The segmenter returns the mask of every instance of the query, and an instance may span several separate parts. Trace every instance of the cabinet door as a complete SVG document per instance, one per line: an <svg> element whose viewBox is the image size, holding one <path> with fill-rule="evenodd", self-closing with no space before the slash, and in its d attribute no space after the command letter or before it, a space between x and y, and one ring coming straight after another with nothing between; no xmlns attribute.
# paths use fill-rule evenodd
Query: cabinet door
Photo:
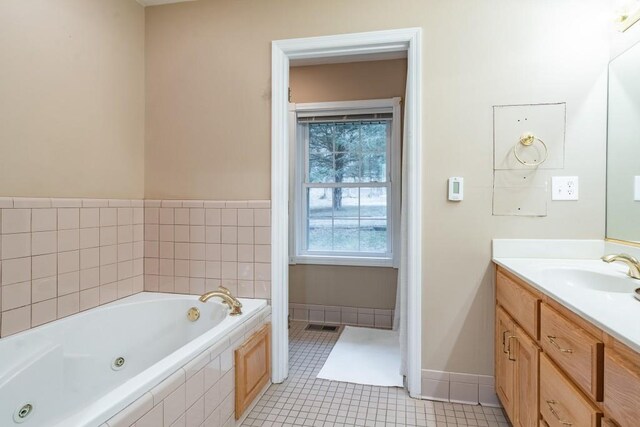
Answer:
<svg viewBox="0 0 640 427"><path fill-rule="evenodd" d="M634 359L628 357L607 348L605 353L604 376L604 407L607 412L611 416L622 426L638 426L640 415L640 408L638 404L640 401L640 357L638 356ZM630 354L627 356L634 356Z"/></svg>
<svg viewBox="0 0 640 427"><path fill-rule="evenodd" d="M534 341L530 339L520 327L516 326L515 334L516 338L512 345L515 346L515 352L512 347L512 354L515 354L515 395L514 399L515 413L514 427L535 427L539 425L539 361L540 349Z"/></svg>
<svg viewBox="0 0 640 427"><path fill-rule="evenodd" d="M515 420L514 413L514 387L515 365L512 346L515 346L515 325L512 319L498 306L496 312L495 361L496 387L496 392L502 403L506 413L511 420Z"/></svg>
<svg viewBox="0 0 640 427"><path fill-rule="evenodd" d="M270 338L271 324L267 323L246 342L235 351L235 380L236 389L235 410L236 420L240 419L245 410L250 406L253 401L269 382L271 375L270 350Z"/></svg>

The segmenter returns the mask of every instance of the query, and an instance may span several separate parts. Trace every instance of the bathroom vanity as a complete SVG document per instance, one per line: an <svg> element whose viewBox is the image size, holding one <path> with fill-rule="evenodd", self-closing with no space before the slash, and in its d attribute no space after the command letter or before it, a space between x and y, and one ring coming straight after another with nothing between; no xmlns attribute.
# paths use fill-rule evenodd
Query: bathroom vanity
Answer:
<svg viewBox="0 0 640 427"><path fill-rule="evenodd" d="M494 261L496 265L495 370L496 392L514 426L590 427L607 426L640 427L640 300L633 297L640 286L640 192L640 122L640 82L637 77L640 70L640 42L613 59L609 67L608 92L607 179L606 240L494 240ZM622 261L628 265L614 263L610 261Z"/></svg>
<svg viewBox="0 0 640 427"><path fill-rule="evenodd" d="M637 426L640 420L640 302L632 297L633 286L640 287L640 282L625 276L624 268L609 266L598 260L507 259L494 259L496 267L495 373L497 394L514 426L574 426L578 427L619 426Z"/></svg>

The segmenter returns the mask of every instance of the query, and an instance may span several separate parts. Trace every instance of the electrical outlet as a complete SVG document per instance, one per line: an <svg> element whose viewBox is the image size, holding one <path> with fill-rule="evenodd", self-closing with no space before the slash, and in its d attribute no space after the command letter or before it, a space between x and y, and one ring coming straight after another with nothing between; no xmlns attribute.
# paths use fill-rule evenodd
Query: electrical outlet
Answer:
<svg viewBox="0 0 640 427"><path fill-rule="evenodd" d="M640 176L635 176L634 179L634 201L640 201Z"/></svg>
<svg viewBox="0 0 640 427"><path fill-rule="evenodd" d="M552 200L578 200L579 196L579 178L576 176L559 176L557 177L552 177Z"/></svg>

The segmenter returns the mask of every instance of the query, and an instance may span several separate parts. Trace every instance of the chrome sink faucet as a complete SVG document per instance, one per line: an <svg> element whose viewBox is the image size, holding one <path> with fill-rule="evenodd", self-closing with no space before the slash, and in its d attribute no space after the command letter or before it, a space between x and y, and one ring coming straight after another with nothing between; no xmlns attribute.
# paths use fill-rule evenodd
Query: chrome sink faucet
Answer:
<svg viewBox="0 0 640 427"><path fill-rule="evenodd" d="M204 303L205 303L210 299L214 297L219 297L225 303L226 303L231 311L230 311L229 315L234 316L242 314L242 305L240 301L231 295L231 292L227 288L220 286L218 290L214 291L208 292L199 297L199 300Z"/></svg>
<svg viewBox="0 0 640 427"><path fill-rule="evenodd" d="M622 253L624 254L612 254L603 256L602 259L605 262L609 263L617 261L625 263L629 267L628 276L634 279L640 280L640 262L634 257L630 255Z"/></svg>

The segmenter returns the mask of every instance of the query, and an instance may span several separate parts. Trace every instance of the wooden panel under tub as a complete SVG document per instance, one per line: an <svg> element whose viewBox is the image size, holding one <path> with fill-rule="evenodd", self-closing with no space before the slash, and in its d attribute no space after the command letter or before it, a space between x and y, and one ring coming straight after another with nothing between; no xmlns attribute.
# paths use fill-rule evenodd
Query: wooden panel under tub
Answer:
<svg viewBox="0 0 640 427"><path fill-rule="evenodd" d="M271 373L271 345L270 341L271 335L271 324L267 323L258 331L249 338L242 346L235 350L235 416L236 420L240 419L245 411L248 409L258 395L270 381Z"/></svg>

